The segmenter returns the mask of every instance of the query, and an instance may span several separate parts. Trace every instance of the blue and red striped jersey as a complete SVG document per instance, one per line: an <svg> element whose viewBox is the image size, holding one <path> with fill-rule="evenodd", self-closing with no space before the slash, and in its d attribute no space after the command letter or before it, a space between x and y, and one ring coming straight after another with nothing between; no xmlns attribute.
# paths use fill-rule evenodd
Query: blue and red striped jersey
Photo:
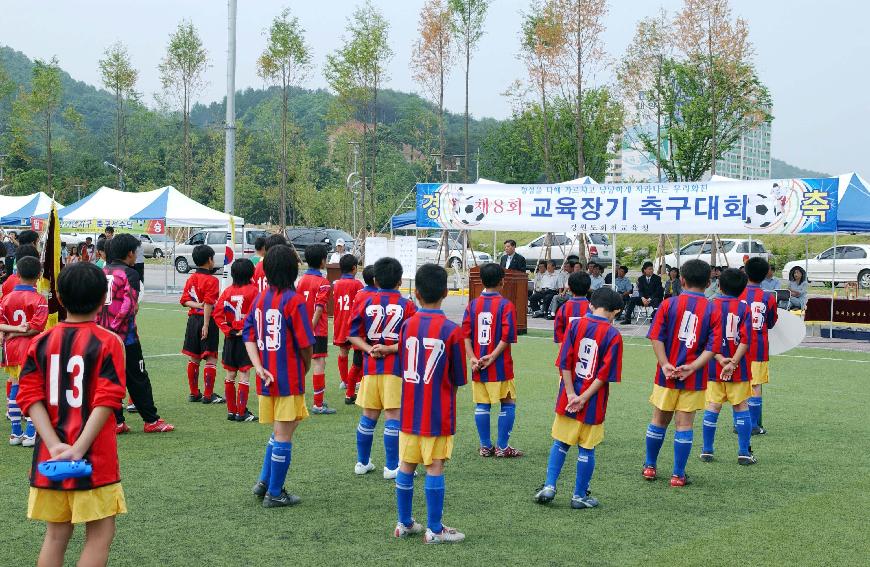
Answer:
<svg viewBox="0 0 870 567"><path fill-rule="evenodd" d="M314 330L315 337L326 337L328 334L328 324L327 305L331 291L332 285L322 274L320 270L314 269L310 269L305 271L303 275L296 284L296 289L297 293L303 296L310 316L314 317L316 307L322 307L322 313Z"/></svg>
<svg viewBox="0 0 870 567"><path fill-rule="evenodd" d="M556 313L554 323L554 342L558 344L562 343L569 325L573 321L584 317L592 312L591 306L587 298L582 296L575 296L570 298L567 302L560 306Z"/></svg>
<svg viewBox="0 0 870 567"><path fill-rule="evenodd" d="M257 385L258 394L268 396L287 396L305 394L305 368L301 354L302 350L313 345L315 341L308 313L303 296L290 289L279 290L271 286L257 296L245 321L243 332L244 342L256 344L263 367L271 373L275 379L268 387L264 386L263 381L258 378Z"/></svg>
<svg viewBox="0 0 870 567"><path fill-rule="evenodd" d="M380 290L368 297L355 309L348 336L359 337L371 345L381 345L390 346L398 344L401 325L416 313L416 306L411 300L404 298L398 290ZM402 376L398 354L389 354L382 358L375 358L364 352L363 375L378 375L382 374L398 376Z"/></svg>
<svg viewBox="0 0 870 567"><path fill-rule="evenodd" d="M471 301L465 311L462 326L464 337L471 340L474 356L478 359L493 352L500 342L505 341L508 345L499 358L482 371L472 371L472 381L483 382L500 382L514 379L513 363L510 344L517 343L516 310L512 302L496 292L483 292L481 296Z"/></svg>
<svg viewBox="0 0 870 567"><path fill-rule="evenodd" d="M774 292L763 290L759 285L749 283L740 298L750 306L753 332L750 339L748 355L749 361L759 361L763 362L769 360L769 343L768 332L775 326L778 317L776 296Z"/></svg>
<svg viewBox="0 0 870 567"><path fill-rule="evenodd" d="M692 363L705 351L718 352L721 344L721 325L711 302L706 299L703 293L684 291L678 296L664 300L658 310L647 336L651 340L663 342L669 363L677 367ZM703 367L683 381L665 377L660 365L657 365L655 383L665 388L691 390L706 390L707 372Z"/></svg>
<svg viewBox="0 0 870 567"><path fill-rule="evenodd" d="M399 363L402 369L401 432L430 437L454 435L456 426L456 396L457 388L467 383L464 339L461 327L447 318L441 310L420 309L415 315L402 325L400 333Z"/></svg>
<svg viewBox="0 0 870 567"><path fill-rule="evenodd" d="M752 316L750 307L746 302L736 297L719 294L713 301L714 308L719 318L721 329L720 333L722 341L719 353L727 358L732 358L740 344L749 344L752 331ZM743 382L751 380L751 372L748 358L744 355L739 362L731 378L731 382ZM717 381L722 371L722 367L714 358L708 366L708 376L710 380Z"/></svg>
<svg viewBox="0 0 870 567"><path fill-rule="evenodd" d="M560 386L555 409L556 413L590 425L600 424L604 422L609 392L609 383L621 381L623 346L622 336L610 323L606 318L592 315L574 321L569 325L565 339L560 348L558 363L560 370L570 370L573 374L573 386L575 394L580 395L590 387L596 379L605 382L603 386L598 390L578 412L568 412L566 408L568 400L564 380L560 380Z"/></svg>

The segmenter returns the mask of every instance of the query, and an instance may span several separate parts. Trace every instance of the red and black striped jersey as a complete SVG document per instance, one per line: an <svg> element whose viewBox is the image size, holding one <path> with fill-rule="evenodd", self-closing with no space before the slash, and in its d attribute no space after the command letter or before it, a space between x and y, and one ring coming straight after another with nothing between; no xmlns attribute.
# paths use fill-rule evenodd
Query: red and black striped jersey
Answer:
<svg viewBox="0 0 870 567"><path fill-rule="evenodd" d="M48 303L45 297L37 291L34 286L17 284L8 295L4 295L0 301L0 322L6 325L15 326L26 324L30 330L41 332L45 329L48 316ZM35 335L29 336L18 336L6 339L3 344L5 352L4 366L19 366L23 364L29 347Z"/></svg>
<svg viewBox="0 0 870 567"><path fill-rule="evenodd" d="M586 424L594 425L604 423L609 393L609 383L621 381L621 373L623 350L622 336L610 323L606 318L593 315L588 315L570 323L564 341L561 345L558 362L559 369L572 371L574 392L579 396L597 380L604 382L603 386L594 394L578 412L567 412L567 393L565 389L564 379L560 381L560 387L556 403L555 412Z"/></svg>
<svg viewBox="0 0 870 567"><path fill-rule="evenodd" d="M250 283L242 286L231 285L222 292L217 301L213 314L213 318L218 326L225 335L229 337L231 330L242 331L245 320L258 294L256 284Z"/></svg>
<svg viewBox="0 0 870 567"><path fill-rule="evenodd" d="M651 340L663 342L669 363L677 367L693 363L704 351L718 352L721 344L721 324L711 302L707 300L703 293L684 291L678 296L664 300L657 311L647 336ZM665 388L691 390L705 390L707 383L707 368L702 368L682 381L666 377L660 365L657 365L655 383Z"/></svg>
<svg viewBox="0 0 870 567"><path fill-rule="evenodd" d="M719 295L713 299L713 305L721 325L720 335L722 342L718 353L727 358L732 358L740 344L748 344L752 333L752 315L749 305L739 298L725 295ZM751 372L748 357L743 355L732 375L731 382L743 382L751 380ZM708 378L717 382L723 368L716 360L712 360L708 366Z"/></svg>
<svg viewBox="0 0 870 567"><path fill-rule="evenodd" d="M775 292L763 290L759 285L749 283L740 298L749 305L751 312L752 334L750 338L747 356L750 362L755 361L769 361L769 342L768 333L776 324L778 317L776 296Z"/></svg>
<svg viewBox="0 0 870 567"><path fill-rule="evenodd" d="M331 283L322 274L318 269L310 269L305 272L296 285L296 291L303 296L309 315L313 318L317 307L322 308L322 313L316 326L313 330L316 337L324 337L328 335L328 324L327 305L331 289Z"/></svg>
<svg viewBox="0 0 870 567"><path fill-rule="evenodd" d="M3 282L2 287L2 295L5 296L12 292L15 286L20 283L20 279L17 273L13 273Z"/></svg>
<svg viewBox="0 0 870 567"><path fill-rule="evenodd" d="M402 324L413 316L417 310L415 305L411 300L404 298L398 290L389 290L379 289L377 293L366 298L354 311L348 336L359 337L371 345L393 346L399 342L399 332ZM398 355L393 353L380 358L375 358L364 352L363 374L368 375L385 375L403 376Z"/></svg>
<svg viewBox="0 0 870 567"><path fill-rule="evenodd" d="M398 357L402 370L402 396L400 422L401 432L430 437L454 435L456 426L456 393L458 387L466 384L466 357L463 334L460 326L446 318L441 310L421 309L401 326Z"/></svg>
<svg viewBox="0 0 870 567"><path fill-rule="evenodd" d="M347 341L349 326L355 299L358 294L363 288L363 283L358 280L353 274L343 274L333 285L333 344L338 345L345 345Z"/></svg>
<svg viewBox="0 0 870 567"><path fill-rule="evenodd" d="M268 396L279 396L302 395L305 391L305 376L306 372L301 354L302 350L313 345L315 341L311 328L310 319L303 297L291 289L279 290L272 286L257 296L245 321L243 333L245 343L256 343L262 366L272 374L274 380L267 388L261 379L256 380L258 394Z"/></svg>
<svg viewBox="0 0 870 567"><path fill-rule="evenodd" d="M218 298L220 285L218 279L208 270L198 268L188 279L186 283L180 299L181 306L187 302L191 302L201 303L205 305L216 305ZM187 315L202 315L204 310L196 308L190 308Z"/></svg>
<svg viewBox="0 0 870 567"><path fill-rule="evenodd" d="M256 285L259 292L263 292L269 287L268 284L264 269L264 262L260 261L255 265L255 269L253 279L254 284Z"/></svg>
<svg viewBox="0 0 870 567"><path fill-rule="evenodd" d="M554 325L554 342L560 344L563 342L567 329L571 322L586 316L592 312L590 303L586 297L580 296L574 296L558 308L555 316Z"/></svg>
<svg viewBox="0 0 870 567"><path fill-rule="evenodd" d="M516 311L514 304L510 300L495 292L483 292L481 296L468 303L463 319L462 327L464 337L471 341L475 358L479 359L493 352L501 341L508 344L498 359L481 371L472 371L472 381L483 382L501 382L515 379L510 345L517 342Z"/></svg>
<svg viewBox="0 0 870 567"><path fill-rule="evenodd" d="M125 395L125 353L123 344L117 335L91 321L82 323L60 323L49 331L35 338L30 347L22 370L17 401L23 413L27 414L34 403L40 402L45 405L53 426L61 442L71 445L75 443L94 409L101 406L118 410ZM93 443L83 456L93 466L92 476L53 482L38 473L38 463L50 460L49 450L39 437L35 446L30 481L34 487L62 490L87 490L121 481L117 451L114 413L106 421Z"/></svg>

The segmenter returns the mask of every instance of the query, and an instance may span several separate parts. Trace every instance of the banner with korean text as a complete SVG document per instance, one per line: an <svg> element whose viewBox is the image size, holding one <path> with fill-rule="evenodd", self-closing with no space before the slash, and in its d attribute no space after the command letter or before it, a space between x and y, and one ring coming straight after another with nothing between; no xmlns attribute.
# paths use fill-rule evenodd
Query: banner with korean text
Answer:
<svg viewBox="0 0 870 567"><path fill-rule="evenodd" d="M417 184L417 228L501 231L644 233L669 234L775 234L832 233L836 231L839 178L663 183L559 185L451 184Z"/></svg>

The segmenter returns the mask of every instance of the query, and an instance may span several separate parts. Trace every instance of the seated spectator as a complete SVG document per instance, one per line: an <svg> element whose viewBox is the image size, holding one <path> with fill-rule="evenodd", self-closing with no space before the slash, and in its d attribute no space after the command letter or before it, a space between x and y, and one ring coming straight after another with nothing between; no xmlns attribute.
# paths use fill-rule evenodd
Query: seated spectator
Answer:
<svg viewBox="0 0 870 567"><path fill-rule="evenodd" d="M601 288L604 284L604 278L602 274L602 269L600 265L594 262L590 262L588 266L589 273L591 282L590 292L593 292Z"/></svg>
<svg viewBox="0 0 870 567"><path fill-rule="evenodd" d="M551 260L547 263L546 272L541 275L540 290L536 290L529 299L531 309L533 313L533 317L544 317L546 314L546 309L550 304L554 296L558 293L559 277L555 269L555 262Z"/></svg>
<svg viewBox="0 0 870 567"><path fill-rule="evenodd" d="M680 275L679 269L675 267L671 267L668 273L668 279L665 283L664 288L664 297L666 298L678 296L681 292Z"/></svg>
<svg viewBox="0 0 870 567"><path fill-rule="evenodd" d="M711 278L710 283L705 292L705 297L712 298L719 294L719 277L722 270L717 266L713 266L711 269Z"/></svg>
<svg viewBox="0 0 870 567"><path fill-rule="evenodd" d="M789 288L790 296L787 302L781 302L780 307L787 309L796 309L803 310L806 306L808 298L808 284L806 280L806 272L799 266L795 266L789 273Z"/></svg>
<svg viewBox="0 0 870 567"><path fill-rule="evenodd" d="M536 271L533 278L532 283L529 287L528 292L529 299L536 292L541 290L540 286L543 275L546 273L546 261L540 261L537 265Z"/></svg>
<svg viewBox="0 0 870 567"><path fill-rule="evenodd" d="M636 306L652 307L655 311L663 299L664 292L661 279L658 275L654 274L653 263L647 260L642 267L642 274L637 281L637 289L638 295L630 298L625 310L625 314L621 321L622 325L631 323L632 314Z"/></svg>
<svg viewBox="0 0 870 567"><path fill-rule="evenodd" d="M633 289L633 285L627 276L628 270L627 266L619 266L617 269L617 275L615 283L616 285L616 290L622 297L625 304L627 304L631 296Z"/></svg>
<svg viewBox="0 0 870 567"><path fill-rule="evenodd" d="M567 261L562 264L562 269L559 273L559 291L558 295L554 296L549 306L548 312L546 316L549 320L555 319L555 314L561 306L568 301L572 294L568 286L568 278L574 272L575 266L575 262L571 261Z"/></svg>
<svg viewBox="0 0 870 567"><path fill-rule="evenodd" d="M763 290L770 291L774 291L780 288L780 283L779 279L775 277L775 267L771 262L769 265L769 270L766 278L761 282L760 286Z"/></svg>

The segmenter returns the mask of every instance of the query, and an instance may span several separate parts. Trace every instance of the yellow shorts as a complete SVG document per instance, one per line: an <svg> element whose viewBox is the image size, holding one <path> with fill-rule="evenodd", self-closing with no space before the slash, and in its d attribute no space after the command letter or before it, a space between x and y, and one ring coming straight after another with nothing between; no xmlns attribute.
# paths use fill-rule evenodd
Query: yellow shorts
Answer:
<svg viewBox="0 0 870 567"><path fill-rule="evenodd" d="M670 412L676 411L687 412L692 412L704 409L705 405L705 390L681 390L662 387L657 384L654 384L652 393L649 399L650 403L660 410Z"/></svg>
<svg viewBox="0 0 870 567"><path fill-rule="evenodd" d="M4 369L9 377L14 381L16 381L20 378L21 366L17 365L7 366Z"/></svg>
<svg viewBox="0 0 870 567"><path fill-rule="evenodd" d="M499 382L480 382L472 381L473 397L474 404L492 404L499 403L502 399L509 398L516 401L516 390L514 380L508 380Z"/></svg>
<svg viewBox="0 0 870 567"><path fill-rule="evenodd" d="M766 384L769 382L769 361L751 361L751 375L752 373L751 386Z"/></svg>
<svg viewBox="0 0 870 567"><path fill-rule="evenodd" d="M586 449L593 449L604 439L604 425L600 424L592 425L583 423L577 420L561 415L557 414L552 427L552 437L557 440L572 446L578 445Z"/></svg>
<svg viewBox="0 0 870 567"><path fill-rule="evenodd" d="M734 406L738 405L748 399L752 394L752 390L750 382L721 382L709 381L706 393L706 402L719 404L727 402Z"/></svg>
<svg viewBox="0 0 870 567"><path fill-rule="evenodd" d="M306 419L309 415L305 402L304 396L300 395L280 396L261 396L259 398L259 422L268 424L274 421L290 422L295 421L300 421Z"/></svg>
<svg viewBox="0 0 870 567"><path fill-rule="evenodd" d="M363 376L355 404L365 409L383 410L388 409L398 409L401 407L402 387L402 380L399 376L379 374L381 375L367 375Z"/></svg>
<svg viewBox="0 0 870 567"><path fill-rule="evenodd" d="M434 460L449 460L452 454L454 439L454 435L432 437L409 434L399 431L399 458L401 462L416 464L431 465Z"/></svg>
<svg viewBox="0 0 870 567"><path fill-rule="evenodd" d="M27 518L56 523L71 523L75 524L95 521L127 512L126 504L123 490L120 482L89 490L57 490L31 487L29 492Z"/></svg>

